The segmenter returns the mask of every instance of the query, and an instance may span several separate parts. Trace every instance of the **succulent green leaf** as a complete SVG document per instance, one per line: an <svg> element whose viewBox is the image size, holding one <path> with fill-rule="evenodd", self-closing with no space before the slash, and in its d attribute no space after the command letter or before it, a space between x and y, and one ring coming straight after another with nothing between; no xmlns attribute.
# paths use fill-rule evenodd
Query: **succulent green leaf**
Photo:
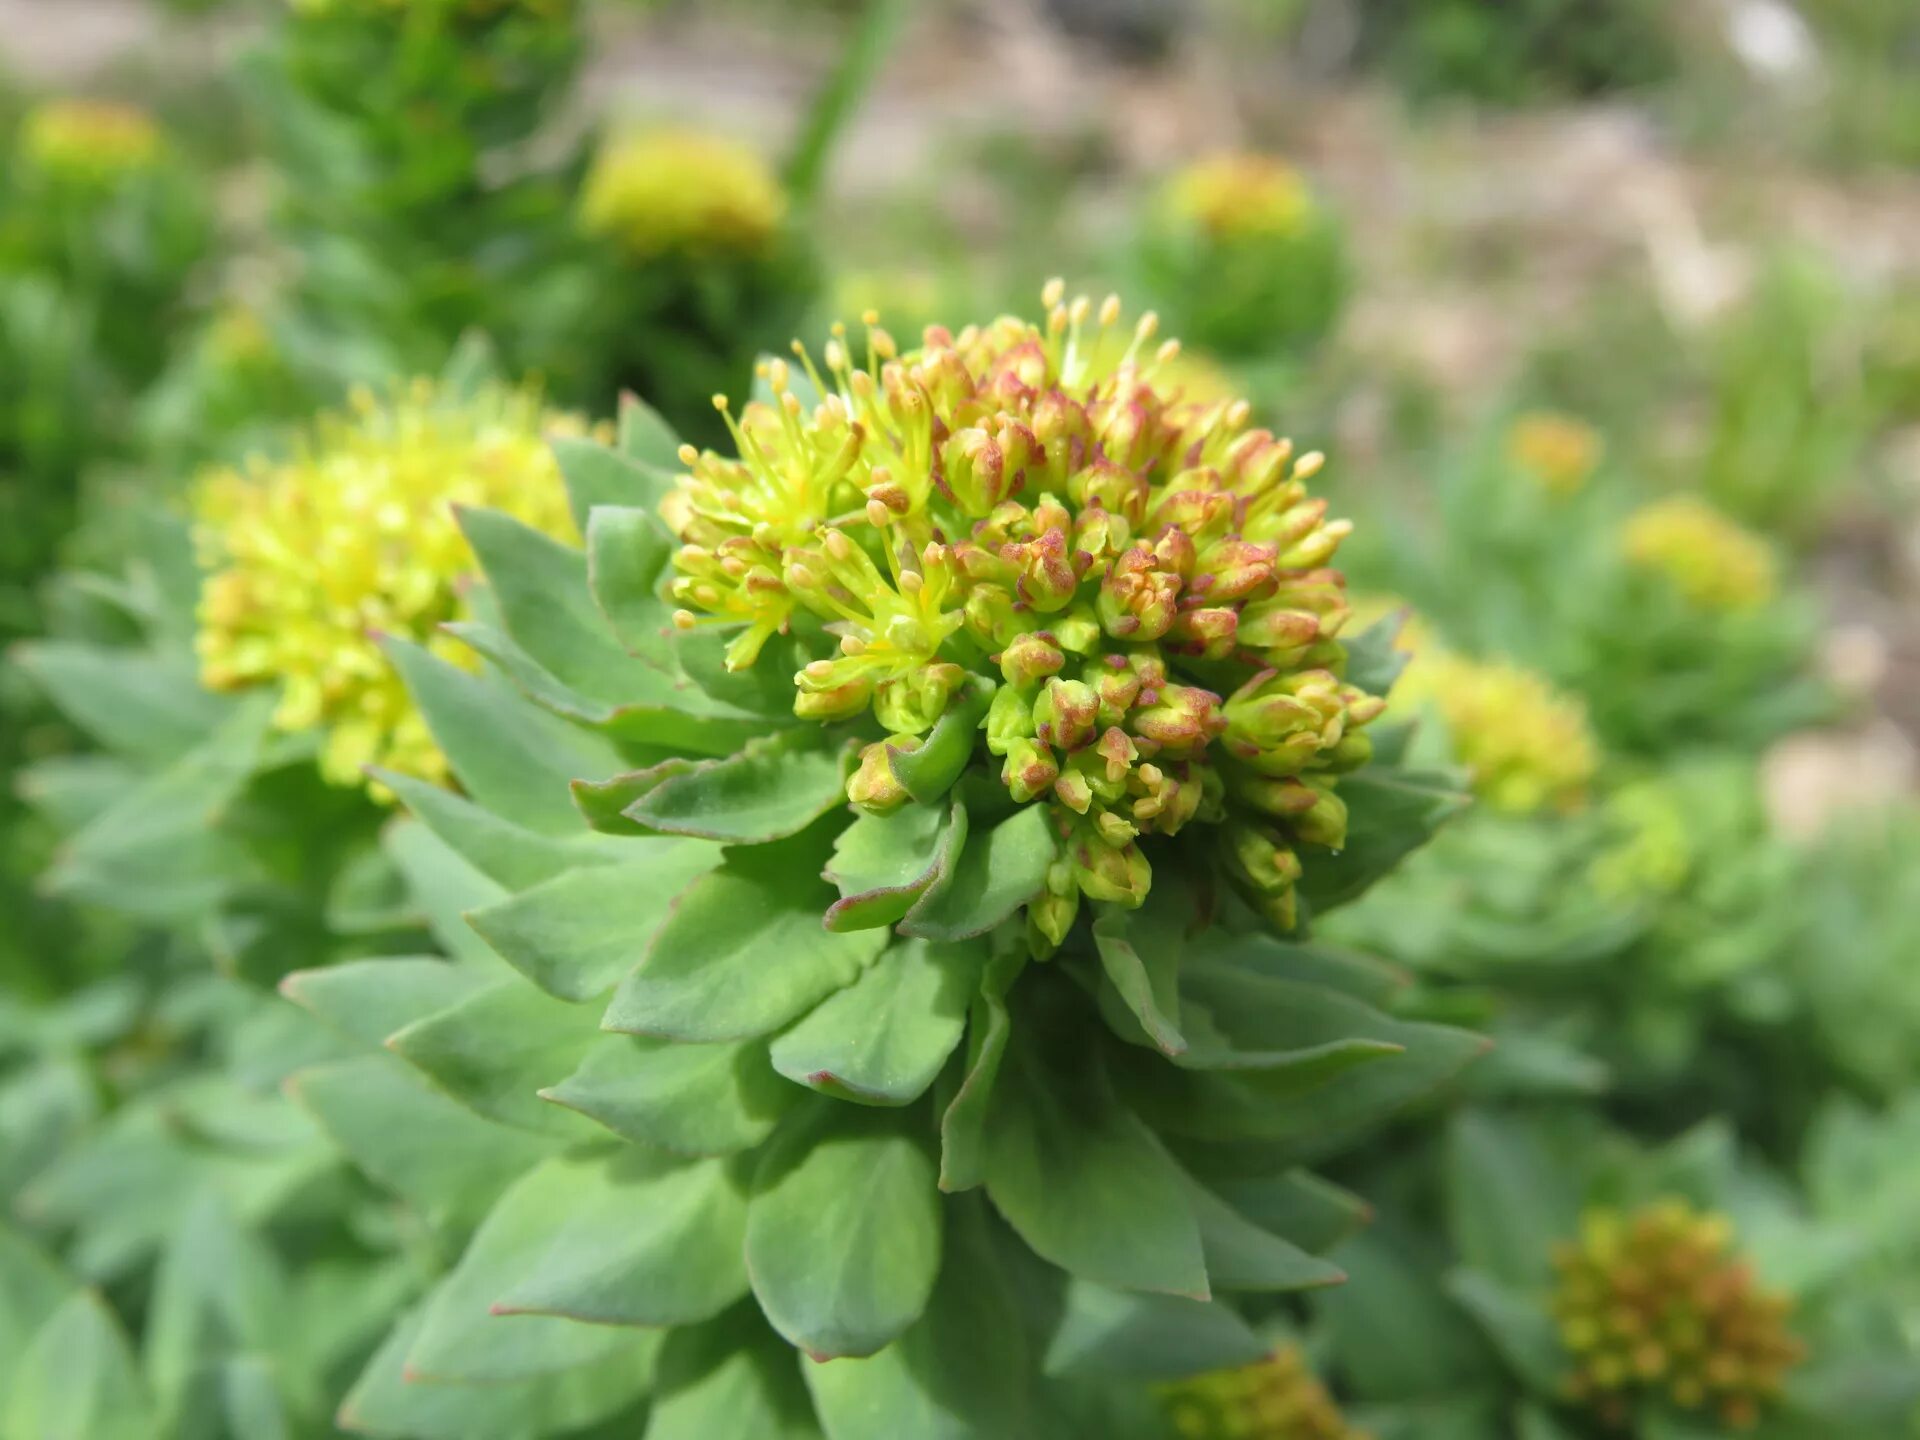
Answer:
<svg viewBox="0 0 1920 1440"><path fill-rule="evenodd" d="M956 941L984 934L1004 921L1043 890L1048 870L1059 850L1044 805L1023 806L984 835L970 835L948 884L925 891L897 927L901 933L933 940Z"/></svg>
<svg viewBox="0 0 1920 1440"><path fill-rule="evenodd" d="M1354 900L1391 871L1410 853L1426 843L1442 824L1472 803L1450 776L1390 770L1375 766L1342 778L1338 792L1349 813L1345 847L1337 852L1316 852L1308 857L1297 891L1310 917Z"/></svg>
<svg viewBox="0 0 1920 1440"><path fill-rule="evenodd" d="M1445 1276L1445 1290L1461 1308L1471 1314L1496 1349L1528 1388L1545 1399L1557 1397L1568 1372L1568 1358L1551 1316L1532 1292L1512 1290L1491 1276L1471 1269L1458 1269Z"/></svg>
<svg viewBox="0 0 1920 1440"><path fill-rule="evenodd" d="M861 814L834 839L834 857L824 873L842 895L828 910L823 921L830 930L842 931L889 926L903 918L920 897L949 882L967 833L967 811L957 799L950 808L910 804L884 815Z"/></svg>
<svg viewBox="0 0 1920 1440"><path fill-rule="evenodd" d="M504 975L505 967L466 921L466 913L504 898L504 888L475 867L421 823L405 817L388 824L381 834L381 846L405 882L405 889L436 942L455 960L491 975Z"/></svg>
<svg viewBox="0 0 1920 1440"><path fill-rule="evenodd" d="M527 698L558 717L641 751L685 750L708 755L725 755L766 728L749 717L713 713L696 693L679 687L663 673L618 651L626 676L598 674L586 692L556 675L505 632L485 622L450 622L444 627L509 678Z"/></svg>
<svg viewBox="0 0 1920 1440"><path fill-rule="evenodd" d="M536 1090L548 1079L571 1072L599 1033L592 1010L554 1000L516 978L508 978L460 1000L447 1009L410 1023L387 1039L387 1048L422 1071L444 1092L484 1117L532 1131L579 1138L590 1133L578 1118L540 1102Z"/></svg>
<svg viewBox="0 0 1920 1440"><path fill-rule="evenodd" d="M578 1182L564 1162L555 1161L536 1169L508 1188L474 1233L458 1263L427 1296L421 1326L406 1356L404 1375L411 1381L498 1384L534 1378L591 1364L618 1351L629 1337L623 1327L581 1324L544 1315L501 1315L492 1308L501 1295L537 1266L556 1228L570 1210L571 1196L560 1188L560 1180Z"/></svg>
<svg viewBox="0 0 1920 1440"><path fill-rule="evenodd" d="M533 706L494 679L468 674L414 645L389 637L384 644L464 789L484 807L529 830L546 835L578 834L578 818L570 800L569 783L576 779L600 780L629 768L613 745Z"/></svg>
<svg viewBox="0 0 1920 1440"><path fill-rule="evenodd" d="M603 995L636 965L684 889L721 862L720 847L699 841L640 841L623 844L632 860L569 871L467 916L471 926L498 954L548 994L568 1002L582 1002Z"/></svg>
<svg viewBox="0 0 1920 1440"><path fill-rule="evenodd" d="M1074 1279L1067 1283L1061 1315L1047 1345L1041 1368L1050 1376L1131 1382L1176 1380L1204 1372L1242 1367L1264 1358L1270 1347L1227 1305L1176 1296L1125 1291Z"/></svg>
<svg viewBox="0 0 1920 1440"><path fill-rule="evenodd" d="M48 1318L21 1355L9 1392L0 1403L4 1434L43 1440L149 1440L156 1433L150 1404L120 1326L102 1300L91 1291L76 1291Z"/></svg>
<svg viewBox="0 0 1920 1440"><path fill-rule="evenodd" d="M674 544L657 515L647 510L622 506L596 505L588 518L585 532L588 561L588 584L600 614L627 653L669 672L674 668L671 606L660 596Z"/></svg>
<svg viewBox="0 0 1920 1440"><path fill-rule="evenodd" d="M704 1326L678 1328L667 1337L659 1358L654 1400L644 1440L716 1440L720 1437L751 1437L755 1440L823 1440L791 1349L766 1328L756 1311L743 1307Z"/></svg>
<svg viewBox="0 0 1920 1440"><path fill-rule="evenodd" d="M1389 1007L1412 981L1409 972L1365 953L1318 941L1284 941L1258 932L1235 935L1208 935L1205 944L1208 960L1233 965L1284 980L1325 985L1376 1007Z"/></svg>
<svg viewBox="0 0 1920 1440"><path fill-rule="evenodd" d="M1312 1254L1244 1216L1229 1203L1189 1176L1187 1192L1199 1230L1210 1283L1216 1289L1234 1291L1292 1291L1337 1284L1345 1279L1344 1273L1335 1265Z"/></svg>
<svg viewBox="0 0 1920 1440"><path fill-rule="evenodd" d="M489 878L512 892L527 889L577 867L607 863L626 853L590 835L557 839L520 827L452 791L411 776L375 768L368 773L395 792L411 811L446 845Z"/></svg>
<svg viewBox="0 0 1920 1440"><path fill-rule="evenodd" d="M1012 1031L1006 996L1028 961L1023 939L998 947L986 964L978 991L971 1002L964 1072L941 1112L941 1189L950 1192L963 1191L984 1184L986 1128L991 1112L995 1083Z"/></svg>
<svg viewBox="0 0 1920 1440"><path fill-rule="evenodd" d="M682 464L679 455L681 440L671 425L647 403L631 392L623 392L619 398L617 422L617 450L620 455L648 469L670 475L678 471ZM651 496L647 503L656 504L659 496Z"/></svg>
<svg viewBox="0 0 1920 1440"><path fill-rule="evenodd" d="M138 783L139 764L102 753L52 756L24 766L16 772L15 787L22 801L47 820L58 834L71 834L102 814Z"/></svg>
<svg viewBox="0 0 1920 1440"><path fill-rule="evenodd" d="M1374 1402L1422 1399L1469 1390L1498 1374L1489 1350L1472 1326L1461 1324L1458 1310L1442 1292L1430 1267L1400 1237L1373 1230L1360 1234L1339 1248L1338 1259L1349 1275L1349 1283L1321 1292L1315 1303L1332 1317L1332 1359L1343 1381L1357 1399Z"/></svg>
<svg viewBox="0 0 1920 1440"><path fill-rule="evenodd" d="M1201 1177L1204 1183L1243 1215L1270 1233L1284 1235L1308 1253L1323 1254L1365 1227L1373 1218L1372 1208L1350 1192L1307 1171L1295 1169L1269 1175L1220 1174Z"/></svg>
<svg viewBox="0 0 1920 1440"><path fill-rule="evenodd" d="M21 666L47 693L65 716L110 751L150 761L170 761L196 748L229 717L237 702L203 688L190 652L150 652L51 639L22 646L13 654Z"/></svg>
<svg viewBox="0 0 1920 1440"><path fill-rule="evenodd" d="M926 1092L962 1037L970 1001L978 986L987 948L980 942L946 945L917 940L896 941L851 986L834 994L774 1041L769 1052L774 1068L793 1081L845 1099L873 1105L904 1106Z"/></svg>
<svg viewBox="0 0 1920 1440"><path fill-rule="evenodd" d="M494 1315L553 1315L595 1325L674 1326L708 1320L749 1293L743 1248L748 1203L742 1179L719 1159L679 1160L627 1145L608 1154L552 1160L514 1188L497 1209L525 1213L526 1226L505 1243L469 1252L472 1263L495 1277Z"/></svg>
<svg viewBox="0 0 1920 1440"><path fill-rule="evenodd" d="M652 833L624 815L626 808L668 778L686 773L702 762L691 758L670 757L640 770L628 769L601 781L574 780L570 788L572 801L591 829L602 834L625 838L647 835Z"/></svg>
<svg viewBox="0 0 1920 1440"><path fill-rule="evenodd" d="M412 1022L452 1006L488 985L487 974L430 957L398 957L348 962L289 974L279 983L282 994L326 1024L369 1047L381 1046L388 1036Z"/></svg>
<svg viewBox="0 0 1920 1440"><path fill-rule="evenodd" d="M436 1217L455 1223L473 1223L507 1184L556 1149L555 1140L486 1120L449 1098L396 1057L381 1053L332 1063L303 1072L289 1082L289 1091L320 1123L352 1161L374 1179Z"/></svg>
<svg viewBox="0 0 1920 1440"><path fill-rule="evenodd" d="M653 512L672 487L668 476L678 465L677 458L669 458L665 467L583 437L556 436L549 442L564 480L577 528L586 529L593 507L620 504Z"/></svg>
<svg viewBox="0 0 1920 1440"><path fill-rule="evenodd" d="M921 744L911 751L889 745L888 762L895 778L916 802L933 805L947 794L973 756L977 743L979 730L988 709L995 686L989 678L975 675L965 689L955 696Z"/></svg>
<svg viewBox="0 0 1920 1440"><path fill-rule="evenodd" d="M804 1365L803 1372L828 1440L1043 1440L1030 1409L1030 1343L1023 1331L1020 1311L975 1205L956 1205L947 1237L946 1258L925 1313L902 1337L873 1357Z"/></svg>
<svg viewBox="0 0 1920 1440"><path fill-rule="evenodd" d="M651 831L733 843L762 844L794 835L843 802L850 752L846 746L826 747L817 731L798 729L750 741L739 754L673 772L626 806L624 816Z"/></svg>
<svg viewBox="0 0 1920 1440"><path fill-rule="evenodd" d="M723 1155L754 1148L766 1140L782 1117L803 1095L771 1068L763 1041L718 1044L684 1044L625 1035L605 1035L595 1042L572 1075L541 1094L543 1098L581 1113L627 1139L680 1155Z"/></svg>
<svg viewBox="0 0 1920 1440"><path fill-rule="evenodd" d="M605 1029L694 1042L741 1040L763 1035L784 1026L839 989L851 984L887 945L886 931L833 934L820 925L827 894L810 836L789 843L731 850L724 865L693 882L655 938L643 963L618 986L602 1022Z"/></svg>
<svg viewBox="0 0 1920 1440"><path fill-rule="evenodd" d="M985 1186L995 1206L1035 1253L1077 1277L1120 1288L1159 1291L1205 1299L1210 1294L1198 1226L1191 1209L1185 1177L1146 1126L1117 1100L1096 1055L1082 1046L1055 1048L1028 1027L1019 1027L1004 1063L1012 1068L997 1087L986 1139Z"/></svg>
<svg viewBox="0 0 1920 1440"><path fill-rule="evenodd" d="M759 717L771 728L796 724L794 675L812 658L800 635L774 635L765 642L755 663L740 670L727 669L726 654L740 626L703 625L689 631L674 631L672 645L680 669L697 688L715 702Z"/></svg>
<svg viewBox="0 0 1920 1440"><path fill-rule="evenodd" d="M1091 931L1106 979L1150 1041L1166 1055L1180 1055L1188 1046L1179 1029L1179 970L1185 946L1185 914L1166 897L1157 897L1139 912L1101 905Z"/></svg>
<svg viewBox="0 0 1920 1440"><path fill-rule="evenodd" d="M648 1332L610 1331L620 1342L599 1360L577 1368L514 1383L424 1383L407 1377L405 1366L424 1319L424 1308L401 1320L364 1369L339 1410L338 1423L344 1430L382 1440L539 1440L545 1436L571 1433L625 1411L646 1393L660 1337Z"/></svg>
<svg viewBox="0 0 1920 1440"><path fill-rule="evenodd" d="M747 1218L746 1259L755 1295L772 1326L817 1359L871 1355L897 1338L924 1312L941 1264L942 1216L932 1155L907 1117L820 1100L789 1116L760 1159Z"/></svg>

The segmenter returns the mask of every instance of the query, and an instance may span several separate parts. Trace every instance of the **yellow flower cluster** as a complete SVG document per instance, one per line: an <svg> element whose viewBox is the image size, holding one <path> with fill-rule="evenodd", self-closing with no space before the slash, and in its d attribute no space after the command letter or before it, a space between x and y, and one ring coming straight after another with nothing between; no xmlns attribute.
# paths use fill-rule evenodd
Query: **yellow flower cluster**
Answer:
<svg viewBox="0 0 1920 1440"><path fill-rule="evenodd" d="M1518 415L1507 428L1505 451L1511 463L1552 495L1564 497L1580 492L1597 469L1605 446L1599 431L1575 417L1555 412L1539 411Z"/></svg>
<svg viewBox="0 0 1920 1440"><path fill-rule="evenodd" d="M385 398L357 391L346 414L322 417L287 459L255 461L205 477L195 492L197 540L205 570L197 645L205 683L219 691L269 683L282 688L274 723L285 732L323 731L321 770L336 785L358 785L368 763L436 779L446 768L408 694L377 647L382 633L421 643L450 661L471 666L471 655L437 628L466 614L462 587L475 565L455 516L455 506L492 506L556 538L574 534L563 484L545 436L585 429L578 419L545 411L535 393L495 386L468 398L441 393L429 380L418 380Z"/></svg>
<svg viewBox="0 0 1920 1440"><path fill-rule="evenodd" d="M1473 791L1492 808L1517 815L1551 808L1567 813L1584 807L1600 756L1582 701L1556 690L1542 675L1512 664L1475 660L1434 647L1419 647L1395 688L1395 701L1431 705L1444 721L1457 760L1470 771Z"/></svg>
<svg viewBox="0 0 1920 1440"><path fill-rule="evenodd" d="M123 176L151 169L163 155L164 140L152 117L136 107L112 102L70 99L48 102L27 114L17 141L23 163L46 174L81 184L107 184Z"/></svg>
<svg viewBox="0 0 1920 1440"><path fill-rule="evenodd" d="M1775 555L1765 541L1695 496L1677 495L1647 504L1630 516L1622 535L1622 549L1632 566L1667 578L1692 605L1704 610L1730 613L1755 610L1773 598L1778 587Z"/></svg>
<svg viewBox="0 0 1920 1440"><path fill-rule="evenodd" d="M1139 842L1199 820L1216 825L1222 866L1276 923L1291 924L1298 842L1339 847L1347 819L1334 780L1372 753L1361 728L1383 705L1342 681L1345 578L1327 565L1347 531L1305 487L1324 460L1252 426L1245 400L1191 401L1158 378L1179 347L1153 344L1154 317L1122 328L1119 299L1068 301L1053 281L1041 325L1010 316L956 334L930 326L919 349L905 354L869 314L864 366L838 326L819 371L800 346L804 381L777 360L764 370L772 398L728 417L737 454L681 452L688 470L663 512L683 545L674 558L679 624L737 624L728 663L751 666L769 638L801 621L834 649L797 673L795 713L827 722L873 713L892 739L870 746L848 789L854 802L879 810L903 802L886 748L912 749L953 703L982 703L986 745L1015 801L1049 801L1066 857L1031 919L1057 945L1085 896L1128 906L1144 901L1152 872Z"/></svg>
<svg viewBox="0 0 1920 1440"><path fill-rule="evenodd" d="M1284 238L1301 234L1315 217L1316 205L1310 189L1297 170L1274 157L1253 153L1225 153L1197 161L1176 174L1167 184L1162 199L1163 209L1175 219L1197 226L1215 239Z"/></svg>
<svg viewBox="0 0 1920 1440"><path fill-rule="evenodd" d="M1162 1388L1161 1399L1180 1440L1368 1440L1368 1433L1349 1427L1333 1399L1307 1365L1298 1347L1287 1343L1253 1365L1207 1374Z"/></svg>
<svg viewBox="0 0 1920 1440"><path fill-rule="evenodd" d="M1765 1405L1779 1395L1785 1375L1804 1358L1804 1345L1786 1329L1790 1301L1757 1285L1746 1262L1728 1253L1733 1230L1725 1215L1699 1213L1682 1200L1666 1200L1628 1214L1604 1209L1584 1216L1579 1238L1559 1246L1554 1257L1558 1278L1551 1309L1574 1367L1566 1380L1567 1398L1589 1404L1607 1424L1628 1423L1636 1401L1660 1398L1688 1410L1711 1409L1723 1424L1741 1430L1756 1424Z"/></svg>
<svg viewBox="0 0 1920 1440"><path fill-rule="evenodd" d="M723 136L681 129L660 129L627 134L609 140L597 155L583 187L581 202L582 223L590 233L609 235L637 260L668 254L756 253L769 248L784 218L788 201L778 180L757 151Z"/></svg>
<svg viewBox="0 0 1920 1440"><path fill-rule="evenodd" d="M1671 784L1664 779L1639 781L1619 788L1607 797L1599 812L1610 838L1607 846L1595 859L1590 873L1599 894L1618 899L1644 900L1673 895L1685 883L1695 864L1694 840L1682 802Z"/></svg>

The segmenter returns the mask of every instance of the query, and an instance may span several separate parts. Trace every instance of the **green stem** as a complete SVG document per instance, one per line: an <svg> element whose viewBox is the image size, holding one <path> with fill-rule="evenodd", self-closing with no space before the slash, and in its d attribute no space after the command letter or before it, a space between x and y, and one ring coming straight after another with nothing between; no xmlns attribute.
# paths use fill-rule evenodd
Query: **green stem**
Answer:
<svg viewBox="0 0 1920 1440"><path fill-rule="evenodd" d="M805 209L815 200L836 140L873 83L899 35L913 0L870 0L833 69L811 103L786 169L786 184L796 208Z"/></svg>

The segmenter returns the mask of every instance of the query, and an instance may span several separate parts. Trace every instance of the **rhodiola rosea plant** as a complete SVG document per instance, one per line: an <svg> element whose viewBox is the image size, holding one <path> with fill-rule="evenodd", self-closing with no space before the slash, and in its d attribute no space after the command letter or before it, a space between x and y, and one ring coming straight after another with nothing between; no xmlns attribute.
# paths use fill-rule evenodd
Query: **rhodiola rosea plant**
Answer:
<svg viewBox="0 0 1920 1440"><path fill-rule="evenodd" d="M1167 1420L1140 1383L1256 1361L1267 1351L1237 1301L1339 1282L1319 1253L1364 1217L1363 1204L1306 1169L1479 1052L1477 1036L1382 1014L1379 970L1307 938L1312 918L1362 892L1459 804L1448 782L1401 768L1398 737L1375 724L1394 661L1385 636L1345 643L1343 581L1329 565L1344 529L1306 489L1321 461L1252 426L1244 402L1189 403L1156 377L1171 348L1050 286L1044 319L929 332L910 352L870 322L862 361L837 333L818 367L770 362L726 453L694 453L637 402L624 408L617 443L555 441L584 545L578 549L489 509L460 515L484 577L452 630L486 662L474 671L399 639L387 647L459 789L382 771L440 857L408 872L455 958L360 961L290 976L283 989L361 1049L295 1077L292 1088L363 1168L454 1234L478 1219L454 1269L392 1333L342 1407L346 1426L381 1436L531 1436L644 1413L649 1440L727 1434L916 1437L1163 1433Z"/></svg>

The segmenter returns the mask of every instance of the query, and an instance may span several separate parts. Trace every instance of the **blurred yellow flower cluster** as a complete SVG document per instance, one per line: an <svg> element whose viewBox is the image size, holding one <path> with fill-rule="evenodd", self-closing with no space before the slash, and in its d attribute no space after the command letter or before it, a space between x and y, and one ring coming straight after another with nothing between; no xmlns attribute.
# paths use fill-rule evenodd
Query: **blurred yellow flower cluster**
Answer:
<svg viewBox="0 0 1920 1440"><path fill-rule="evenodd" d="M283 688L274 723L285 732L323 731L321 771L333 784L357 785L368 763L437 780L446 768L408 694L377 647L382 633L421 643L454 663L472 664L467 650L439 633L439 626L466 614L463 583L475 566L455 516L455 506L492 506L556 538L574 535L564 487L545 435L585 430L583 421L546 411L531 391L492 386L469 398L447 394L424 378L383 397L356 391L345 414L321 417L289 457L216 472L203 479L195 494L198 545L208 576L202 592L198 646L204 681L215 690L275 683Z"/></svg>
<svg viewBox="0 0 1920 1440"><path fill-rule="evenodd" d="M1584 806L1600 757L1583 702L1556 690L1542 675L1512 664L1476 660L1402 636L1402 644L1415 654L1394 690L1396 704L1430 704L1445 723L1457 760L1469 770L1474 793L1494 809L1518 815L1551 808L1571 812Z"/></svg>
<svg viewBox="0 0 1920 1440"><path fill-rule="evenodd" d="M1785 1374L1804 1358L1804 1345L1786 1329L1790 1301L1757 1285L1745 1260L1728 1253L1733 1229L1725 1215L1699 1213L1683 1200L1664 1200L1626 1215L1613 1209L1590 1212L1583 1220L1579 1238L1559 1246L1553 1259L1559 1276L1551 1307L1562 1341L1574 1363L1566 1382L1568 1398L1588 1403L1608 1425L1626 1425L1636 1399L1660 1396L1686 1410L1709 1408L1730 1428L1745 1429L1757 1424L1764 1405L1779 1395Z"/></svg>
<svg viewBox="0 0 1920 1440"><path fill-rule="evenodd" d="M1611 841L1593 863L1591 877L1598 894L1617 899L1650 899L1674 894L1686 882L1695 862L1693 835L1675 788L1659 778L1622 786L1607 797L1599 811Z"/></svg>
<svg viewBox="0 0 1920 1440"><path fill-rule="evenodd" d="M1506 433L1506 453L1511 463L1552 495L1565 497L1583 489L1599 465L1605 443L1597 430L1578 418L1557 412L1537 411L1521 414L1512 421Z"/></svg>
<svg viewBox="0 0 1920 1440"><path fill-rule="evenodd" d="M1249 1366L1206 1374L1164 1387L1161 1398L1176 1432L1184 1440L1368 1440L1366 1433L1349 1427L1332 1397L1307 1366L1298 1346L1282 1345L1268 1357Z"/></svg>
<svg viewBox="0 0 1920 1440"><path fill-rule="evenodd" d="M1200 160L1174 175L1163 194L1163 204L1172 217L1197 226L1216 239L1291 237L1303 232L1314 217L1316 206L1310 188L1296 169L1273 157L1254 153L1227 153Z"/></svg>
<svg viewBox="0 0 1920 1440"><path fill-rule="evenodd" d="M754 253L769 247L784 218L788 201L777 177L754 149L722 136L683 129L660 129L632 133L609 140L597 155L584 185L581 202L582 223L592 233L609 235L636 258L646 259L670 253Z"/></svg>
<svg viewBox="0 0 1920 1440"><path fill-rule="evenodd" d="M1677 495L1645 505L1629 518L1622 534L1622 547L1629 562L1639 569L1667 577L1691 604L1706 611L1735 612L1755 610L1776 596L1778 565L1767 543L1695 496Z"/></svg>
<svg viewBox="0 0 1920 1440"><path fill-rule="evenodd" d="M82 184L107 184L126 175L151 169L163 155L164 139L152 118L138 107L106 101L68 99L48 102L31 111L23 121L17 144L23 164L56 178Z"/></svg>

